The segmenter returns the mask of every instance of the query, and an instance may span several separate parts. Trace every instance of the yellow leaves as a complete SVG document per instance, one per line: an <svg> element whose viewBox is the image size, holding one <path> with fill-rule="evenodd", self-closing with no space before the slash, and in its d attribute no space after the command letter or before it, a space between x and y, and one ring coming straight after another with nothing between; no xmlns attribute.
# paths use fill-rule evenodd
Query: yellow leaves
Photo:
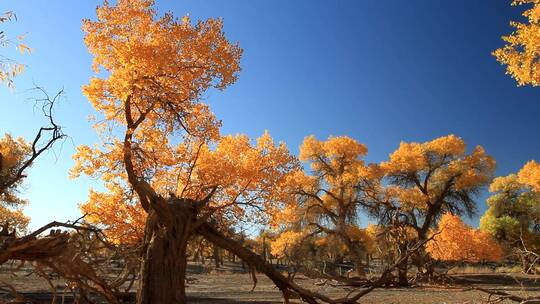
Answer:
<svg viewBox="0 0 540 304"><path fill-rule="evenodd" d="M374 226L372 225L368 226L368 228L360 228L354 225L348 225L346 228L346 233L351 240L356 242L360 242L364 247L368 253L374 252L376 245L376 235L374 232L374 228L369 226Z"/></svg>
<svg viewBox="0 0 540 304"><path fill-rule="evenodd" d="M247 208L254 208L254 212L249 213L251 220L255 220L255 214L262 210L271 210L279 202L281 186L290 170L297 169L297 163L284 144L276 144L267 132L254 142L245 135L227 136L221 138L218 142L210 144L196 140L183 142L172 149L168 144L168 140L156 129L145 129L139 134L145 138L143 149L153 153L135 163L135 170L152 176L151 184L163 197L173 193L182 198L201 199L207 195L211 188L216 187L216 191L211 201L202 212L217 208L232 218L242 218ZM126 185L127 181L123 166L123 147L117 139L107 146L108 150L103 151L86 146L79 146L74 157L76 164L70 173L73 178L82 174L97 177L104 181L109 190L105 193L91 192L88 202L81 206L81 211L99 215L92 218L92 222L104 224L108 235L115 240L136 240L142 232L143 211L135 198L126 199L126 190L118 185ZM163 167L154 168L156 163Z"/></svg>
<svg viewBox="0 0 540 304"><path fill-rule="evenodd" d="M20 53L24 55L25 53L30 54L32 52L31 48L26 45L27 44L19 43L17 46L18 49Z"/></svg>
<svg viewBox="0 0 540 304"><path fill-rule="evenodd" d="M482 230L506 242L517 244L524 242L529 246L536 246L537 242L537 233L532 228L538 220L540 213L539 205L540 199L540 194L538 185L540 167L536 161L528 161L518 173L495 178L491 184L489 189L493 194L486 200L489 207L480 220L480 226Z"/></svg>
<svg viewBox="0 0 540 304"><path fill-rule="evenodd" d="M278 236L278 238L271 243L271 254L277 257L283 257L287 255L287 251L298 245L305 238L305 234L301 232L291 231L285 231Z"/></svg>
<svg viewBox="0 0 540 304"><path fill-rule="evenodd" d="M399 148L394 152L390 156L390 161L381 163L381 168L389 173L402 172L413 172L418 171L424 169L427 163L425 156L424 149L422 145L417 143L411 143L401 142Z"/></svg>
<svg viewBox="0 0 540 304"><path fill-rule="evenodd" d="M13 88L13 78L24 72L25 66L11 59L4 56L0 56L0 82L6 83L9 87ZM17 36L19 43L14 46L18 49L21 54L31 53L31 49L25 44L20 41L24 41L24 35ZM0 15L0 23L16 20L16 16L12 11L7 11ZM0 30L0 46L4 46L11 45L11 42L9 38L6 34L5 30Z"/></svg>
<svg viewBox="0 0 540 304"><path fill-rule="evenodd" d="M417 188L404 188L396 186L387 186L386 191L387 199L393 199L399 201L402 208L406 210L410 210L414 208L421 209L426 208L426 202L429 201L429 197L424 194Z"/></svg>
<svg viewBox="0 0 540 304"><path fill-rule="evenodd" d="M18 172L25 164L31 154L31 145L22 138L14 138L9 134L5 134L0 140L0 223L8 223L13 227L20 231L25 229L30 219L24 215L21 209L26 203L25 199L20 199L18 189L22 183L22 178L17 178ZM14 180L15 184L11 184Z"/></svg>
<svg viewBox="0 0 540 304"><path fill-rule="evenodd" d="M11 208L0 204L0 223L4 224L5 223L9 224L10 229L16 229L17 234L24 234L28 225L31 219L24 214L20 207L15 208Z"/></svg>
<svg viewBox="0 0 540 304"><path fill-rule="evenodd" d="M364 145L359 143L353 139L349 137L345 136L340 136L338 137L331 137L324 143L325 153L327 157L342 157L348 159L355 159L359 157L367 155L367 147Z"/></svg>
<svg viewBox="0 0 540 304"><path fill-rule="evenodd" d="M518 176L518 181L521 183L530 187L535 191L540 193L540 164L533 159L525 164L523 168L519 171Z"/></svg>
<svg viewBox="0 0 540 304"><path fill-rule="evenodd" d="M367 154L367 150L366 146L357 142L353 139L345 136L333 137L334 136L329 137L327 141L318 141L313 135L305 138L300 148L300 153L299 157L301 161L312 162L317 162L322 157L330 159L343 158L349 161L357 159Z"/></svg>
<svg viewBox="0 0 540 304"><path fill-rule="evenodd" d="M391 154L389 161L381 163L380 167L398 189L387 188L387 196L397 198L403 207L425 209L429 204L441 199L453 192L462 191L460 195L469 191L473 191L489 182L493 175L496 163L492 157L486 154L482 146L478 146L469 154L465 154L466 146L462 139L453 134L422 143L410 143L402 142L397 150Z"/></svg>
<svg viewBox="0 0 540 304"><path fill-rule="evenodd" d="M88 201L80 206L81 212L88 215L85 219L91 223L105 226L104 232L111 241L117 244L136 244L142 240L146 215L142 208L134 203L132 195L127 191L118 185L110 184L106 193L98 192L90 189Z"/></svg>
<svg viewBox="0 0 540 304"><path fill-rule="evenodd" d="M353 139L345 136L335 137L329 137L327 141L319 141L313 135L305 138L300 148L300 152L299 159L310 164L314 176L324 176L325 182L328 183L329 188L338 187L346 187L351 188L358 183L360 179L365 177L367 172L362 157L366 155L367 149L364 144L359 143Z"/></svg>
<svg viewBox="0 0 540 304"><path fill-rule="evenodd" d="M176 193L184 198L201 199L215 187L216 193L208 208L227 207L241 213L238 201L245 200L254 205L271 196L271 190L289 168L291 160L285 145L274 146L268 136L254 147L246 136L220 138L219 130L220 124L207 105L201 102L202 95L210 88L224 89L236 81L242 49L227 40L223 32L223 22L219 18L192 23L187 16L179 20L169 13L158 17L152 0L119 0L112 4L107 1L97 9L97 20L83 20L84 41L93 58L93 68L96 73L102 73L91 78L89 84L83 86L83 93L103 119L99 118L94 126L102 142L94 147L80 146L74 157L76 163L71 172L72 178L82 174L100 178L110 190L119 185L128 189L127 170L137 179L146 179L159 195L167 196ZM129 212L136 202L123 202L116 193L94 194L84 208L99 211L98 197L110 203L109 209L117 208ZM116 213L104 213L102 222L119 239L114 224L116 220L123 220Z"/></svg>
<svg viewBox="0 0 540 304"><path fill-rule="evenodd" d="M447 155L460 156L465 153L465 149L466 147L464 141L460 138L452 134L451 135L440 137L424 144L426 150L435 153L439 155Z"/></svg>
<svg viewBox="0 0 540 304"><path fill-rule="evenodd" d="M492 179L496 166L495 160L490 156L486 154L484 149L481 146L477 146L470 155L466 156L461 161L454 161L450 167L450 169L455 175L459 174L456 180L456 189L467 189L475 187L477 185L481 185L487 183Z"/></svg>
<svg viewBox="0 0 540 304"><path fill-rule="evenodd" d="M160 114L157 120L161 120L166 124L172 125L178 114L186 113L198 117L198 109L194 108L202 94L210 87L224 88L236 81L236 73L240 70L239 61L242 51L238 46L228 42L222 31L222 21L209 19L192 25L186 17L180 22L169 14L157 18L152 1L140 0L122 0L113 5L106 3L97 9L98 21L85 20L83 24L85 35L85 43L94 57L93 64L96 73L102 68L108 71L108 78L100 79L95 78L83 89L83 93L91 100L94 107L109 119L122 109L123 104L129 96L138 109L143 111L152 107Z"/></svg>
<svg viewBox="0 0 540 304"><path fill-rule="evenodd" d="M511 26L516 30L509 35L501 38L507 43L492 53L501 64L506 65L506 73L510 75L516 80L519 86L526 85L538 86L540 82L539 62L538 58L540 54L540 26L539 22L540 10L540 2L537 0L518 0L511 3L514 5L519 5L532 3L532 7L524 11L523 15L527 18L529 23L511 22Z"/></svg>
<svg viewBox="0 0 540 304"><path fill-rule="evenodd" d="M14 174L14 171L18 169L22 163L29 155L31 151L31 147L23 138L19 137L15 139L9 134L5 134L3 138L0 139L0 178L7 176L9 174Z"/></svg>
<svg viewBox="0 0 540 304"><path fill-rule="evenodd" d="M432 160L428 159L432 155L439 159L442 158L459 157L465 153L465 142L460 138L451 134L451 135L440 137L429 142L421 143L412 142L412 143L401 142L399 148L389 156L391 161L382 163L381 167L390 174L411 172L415 172L425 170Z"/></svg>
<svg viewBox="0 0 540 304"><path fill-rule="evenodd" d="M187 172L180 178L183 185L191 183L189 193L199 198L205 188L214 185L219 187L218 196L223 200L217 204L233 203L237 199L241 198L256 202L264 201L265 205L272 202L280 185L284 183L288 172L297 166L295 160L289 153L287 147L283 144L275 145L269 134L265 133L252 145L250 140L246 135L224 136L213 149L206 145L201 146L196 163L191 173Z"/></svg>
<svg viewBox="0 0 540 304"><path fill-rule="evenodd" d="M285 226L294 224L299 221L303 219L303 215L299 213L300 209L293 201L280 209L275 208L270 212L271 216L271 224L273 228L277 228L281 225L285 225Z"/></svg>
<svg viewBox="0 0 540 304"><path fill-rule="evenodd" d="M501 247L486 233L472 228L463 223L459 217L446 212L442 217L439 223L438 230L440 234L436 235L434 239L427 244L427 249L431 256L436 259L448 261L466 261L470 262L491 261L500 261L503 257L503 252Z"/></svg>
<svg viewBox="0 0 540 304"><path fill-rule="evenodd" d="M517 192L524 191L526 187L536 192L540 192L540 164L533 160L531 160L525 164L517 174L511 174L507 176L499 177L495 178L491 184L489 190L494 193L501 192Z"/></svg>
<svg viewBox="0 0 540 304"><path fill-rule="evenodd" d="M520 188L520 184L518 182L517 175L513 174L510 174L510 175L502 177L498 177L494 179L490 185L489 190L491 192L505 192L518 190Z"/></svg>
<svg viewBox="0 0 540 304"><path fill-rule="evenodd" d="M111 182L118 178L121 180L124 176L122 160L122 150L121 143L116 140L108 145L108 150L103 151L96 147L94 148L84 145L78 146L76 149L76 153L71 157L74 159L75 163L74 167L69 171L70 178L76 178L83 174L93 177L98 177L107 182Z"/></svg>

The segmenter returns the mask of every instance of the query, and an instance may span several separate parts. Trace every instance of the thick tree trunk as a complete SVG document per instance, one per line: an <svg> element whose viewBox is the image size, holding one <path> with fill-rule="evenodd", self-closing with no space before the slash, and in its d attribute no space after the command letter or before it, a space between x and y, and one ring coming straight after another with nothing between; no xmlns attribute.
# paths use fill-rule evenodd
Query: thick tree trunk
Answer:
<svg viewBox="0 0 540 304"><path fill-rule="evenodd" d="M407 286L409 285L408 280L408 260L406 257L405 260L397 267L398 273L398 282L397 282L399 286ZM399 260L403 259L405 254L407 253L407 244L403 244L399 246L400 252L398 259Z"/></svg>
<svg viewBox="0 0 540 304"><path fill-rule="evenodd" d="M217 269L219 269L220 265L219 251L219 247L215 245L213 247L213 257L216 270Z"/></svg>
<svg viewBox="0 0 540 304"><path fill-rule="evenodd" d="M413 259L413 264L417 267L419 272L421 273L423 277L429 280L433 278L435 271L433 260L427 251L426 247L426 243L424 243L418 250ZM421 232L423 233L419 233L419 237L418 242L424 242L428 239L427 233Z"/></svg>
<svg viewBox="0 0 540 304"><path fill-rule="evenodd" d="M187 263L187 244L192 234L191 227L191 218L187 212L187 209L176 206L170 205L169 211L173 213L170 221L164 224L154 211L149 214L146 223L139 283L137 295L137 304L151 304L155 303L180 304L186 303L185 288L185 278Z"/></svg>
<svg viewBox="0 0 540 304"><path fill-rule="evenodd" d="M409 285L408 278L408 268L407 261L405 261L398 266L398 282L397 282L399 286L407 286Z"/></svg>
<svg viewBox="0 0 540 304"><path fill-rule="evenodd" d="M366 274L364 268L364 264L362 260L361 256L357 256L355 260L355 275L359 278L365 278L366 276Z"/></svg>

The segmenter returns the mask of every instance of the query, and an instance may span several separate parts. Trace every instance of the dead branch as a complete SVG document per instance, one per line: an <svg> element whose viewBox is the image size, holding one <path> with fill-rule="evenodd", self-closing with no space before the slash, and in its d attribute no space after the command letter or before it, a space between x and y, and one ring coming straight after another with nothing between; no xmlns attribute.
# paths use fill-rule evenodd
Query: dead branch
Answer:
<svg viewBox="0 0 540 304"><path fill-rule="evenodd" d="M62 127L55 122L53 115L53 110L54 106L63 95L63 89L58 92L55 96L50 97L42 87L37 87L34 89L42 93L43 97L35 99L36 104L40 104L43 114L47 121L47 123L39 129L36 135L32 141L31 150L31 155L23 162L14 175L0 180L0 193L5 193L26 177L25 172L34 162L40 156L53 147L56 142L67 137L62 131ZM2 166L2 156L0 153L0 169Z"/></svg>
<svg viewBox="0 0 540 304"><path fill-rule="evenodd" d="M99 230L89 225L77 224L79 220L72 222L52 222L23 237L17 237L13 234L1 237L0 254L0 264L10 260L16 260L36 263L37 274L43 276L53 288L47 274L43 269L45 267L62 277L76 289L71 288L72 292L89 303L93 302L88 298L87 291L103 296L109 303L120 303L119 297L122 293L104 279L105 276L96 270L101 264L92 254L94 245L85 246L82 231L96 235L95 240L102 241ZM52 229L50 228L62 227L71 229L77 233L70 234L59 229ZM40 234L51 229L48 235L40 237ZM104 247L99 245L98 249Z"/></svg>
<svg viewBox="0 0 540 304"><path fill-rule="evenodd" d="M429 241L438 234L433 235L429 238L420 242L405 254L394 264L388 267L377 280L370 281L365 289L357 292L352 291L345 297L337 299L332 299L324 295L301 287L285 277L272 266L259 256L243 246L238 241L226 236L214 227L206 223L197 228L196 232L214 244L235 254L252 267L258 271L265 274L282 292L284 296L284 302L288 304L288 300L291 296L302 299L304 302L312 304L322 303L337 304L350 304L357 303L359 299L385 283L388 279L390 274L406 259L419 250Z"/></svg>

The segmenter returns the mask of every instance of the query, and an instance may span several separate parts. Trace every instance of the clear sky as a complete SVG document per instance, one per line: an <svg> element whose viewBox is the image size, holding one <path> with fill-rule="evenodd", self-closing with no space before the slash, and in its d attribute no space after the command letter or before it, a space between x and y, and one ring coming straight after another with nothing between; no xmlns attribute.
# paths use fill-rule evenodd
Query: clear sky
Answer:
<svg viewBox="0 0 540 304"><path fill-rule="evenodd" d="M160 11L171 10L177 17L188 13L194 19L223 16L226 35L245 49L239 81L224 92L209 92L205 97L223 123L222 133L246 133L255 138L267 128L274 137L285 142L294 153L305 136L313 134L322 139L330 135L348 135L367 145L369 149L367 160L373 162L384 160L403 141L424 141L452 133L462 137L470 148L480 144L497 159L499 176L517 171L528 159L540 160L540 88L518 87L489 53L503 44L499 37L510 32L509 21L519 17L522 8L509 6L509 1L477 1L463 0L441 1L313 1L174 1L156 0ZM6 27L11 34L27 33L26 42L34 51L31 55L17 58L27 65L27 72L16 80L16 91L0 88L0 134L7 132L30 139L39 127L41 118L26 99L34 94L27 91L35 82L53 93L63 86L67 97L58 105L56 116L70 138L32 168L23 194L32 202L26 209L34 228L51 220L67 220L79 217L78 204L85 201L88 187L94 183L89 179L68 180L68 170L73 164L71 157L76 145L93 143L98 140L86 117L94 112L79 90L92 73L90 67L91 59L82 41L81 18L95 18L95 8L101 1L56 1L27 0L23 1L2 1L0 9L15 11L19 20ZM480 214L485 210L485 193L479 200ZM6 55L15 54L11 49L1 49Z"/></svg>

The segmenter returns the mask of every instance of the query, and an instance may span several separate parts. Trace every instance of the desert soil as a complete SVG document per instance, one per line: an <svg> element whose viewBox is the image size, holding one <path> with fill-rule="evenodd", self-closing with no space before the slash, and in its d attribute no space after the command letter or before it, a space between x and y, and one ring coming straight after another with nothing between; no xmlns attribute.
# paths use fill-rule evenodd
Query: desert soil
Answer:
<svg viewBox="0 0 540 304"><path fill-rule="evenodd" d="M446 287L428 286L409 288L398 288L378 289L363 297L361 303L481 303L486 303L487 295L478 291L466 291L469 286L473 286L499 290L523 296L540 296L540 276L528 276L524 275L488 273L484 274L473 274L453 275L464 283ZM282 303L281 294L264 275L257 275L258 281L255 291L251 291L253 284L250 274L226 271L220 272L213 271L209 273L191 273L189 276L187 292L191 303L244 304L267 304ZM45 280L34 275L28 270L20 270L16 276L4 271L0 273L0 281L8 283L29 297L35 299L37 303L50 303L50 287ZM295 281L301 285L321 293L334 297L346 295L350 290L339 287L325 286L317 286L318 280L310 279L300 276ZM59 292L66 286L59 280L52 280ZM7 291L0 291L0 298L7 298ZM292 303L302 303L297 300L293 300ZM62 302L60 298L57 303Z"/></svg>

